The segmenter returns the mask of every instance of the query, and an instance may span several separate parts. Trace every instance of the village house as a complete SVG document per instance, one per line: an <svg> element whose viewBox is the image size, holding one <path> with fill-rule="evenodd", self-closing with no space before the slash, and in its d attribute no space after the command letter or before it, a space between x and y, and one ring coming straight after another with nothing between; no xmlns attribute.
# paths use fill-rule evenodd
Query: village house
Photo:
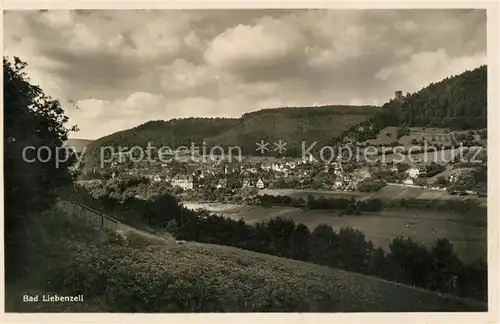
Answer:
<svg viewBox="0 0 500 324"><path fill-rule="evenodd" d="M264 189L265 187L265 185L262 179L259 179L256 184L256 187L259 189Z"/></svg>
<svg viewBox="0 0 500 324"><path fill-rule="evenodd" d="M414 185L414 182L412 178L408 178L404 180L403 183L403 184L410 185Z"/></svg>
<svg viewBox="0 0 500 324"><path fill-rule="evenodd" d="M222 188L226 188L227 186L227 179L220 179L218 182L218 183L216 187L218 189Z"/></svg>
<svg viewBox="0 0 500 324"><path fill-rule="evenodd" d="M148 178L153 181L158 182L162 180L160 175L150 174L151 175L147 175L147 179Z"/></svg>
<svg viewBox="0 0 500 324"><path fill-rule="evenodd" d="M273 166L273 164L269 162L265 161L267 162L263 162L260 166L261 169L267 171L272 170Z"/></svg>
<svg viewBox="0 0 500 324"><path fill-rule="evenodd" d="M172 185L181 187L184 190L193 190L194 188L194 183L193 176L191 175L176 175L171 181Z"/></svg>
<svg viewBox="0 0 500 324"><path fill-rule="evenodd" d="M306 160L310 163L313 163L315 159L312 154L309 154L308 156L308 160Z"/></svg>
<svg viewBox="0 0 500 324"><path fill-rule="evenodd" d="M458 178L454 175L450 175L448 179L450 183L455 183L457 179Z"/></svg>
<svg viewBox="0 0 500 324"><path fill-rule="evenodd" d="M343 188L344 186L344 182L342 178L341 177L337 177L334 182L334 184L333 189L338 190Z"/></svg>
<svg viewBox="0 0 500 324"><path fill-rule="evenodd" d="M359 175L362 179L366 179L371 177L371 175L369 171L367 170L361 170L359 171Z"/></svg>
<svg viewBox="0 0 500 324"><path fill-rule="evenodd" d="M254 183L251 178L246 178L242 180L244 181L243 182L241 186L243 188L249 188L254 187Z"/></svg>
<svg viewBox="0 0 500 324"><path fill-rule="evenodd" d="M414 166L414 167L409 168L407 171L409 178L413 179L418 177L420 173L420 169L419 168Z"/></svg>

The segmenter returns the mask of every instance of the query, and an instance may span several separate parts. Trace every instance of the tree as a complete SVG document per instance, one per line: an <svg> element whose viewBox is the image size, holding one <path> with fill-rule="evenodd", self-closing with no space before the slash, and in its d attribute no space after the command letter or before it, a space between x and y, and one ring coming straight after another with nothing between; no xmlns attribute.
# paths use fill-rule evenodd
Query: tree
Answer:
<svg viewBox="0 0 500 324"><path fill-rule="evenodd" d="M302 203L298 200L300 199L294 198L292 198L291 201L292 208L293 207L297 208L302 206Z"/></svg>
<svg viewBox="0 0 500 324"><path fill-rule="evenodd" d="M423 246L417 243L410 238L405 238L399 237L394 239L393 239L389 247L391 252L390 256L400 267L404 274L403 280L409 283L426 288L430 283L431 274L433 267L433 260L429 251Z"/></svg>
<svg viewBox="0 0 500 324"><path fill-rule="evenodd" d="M183 188L177 185L175 187L174 185L173 192L175 194L180 194L184 192Z"/></svg>
<svg viewBox="0 0 500 324"><path fill-rule="evenodd" d="M314 263L322 265L335 266L339 264L339 261L332 252L332 247L334 247L337 241L336 239L336 235L331 226L324 224L318 226L312 231L310 240L311 244L310 247L309 260Z"/></svg>
<svg viewBox="0 0 500 324"><path fill-rule="evenodd" d="M368 178L361 181L357 184L358 191L363 192L376 192L383 188L386 184L383 180L375 180L371 178Z"/></svg>
<svg viewBox="0 0 500 324"><path fill-rule="evenodd" d="M427 181L425 179L419 178L417 178L413 180L415 185L418 186L422 186L422 187L427 185Z"/></svg>
<svg viewBox="0 0 500 324"><path fill-rule="evenodd" d="M309 209L315 209L316 207L316 200L313 195L308 195L307 200L306 207Z"/></svg>
<svg viewBox="0 0 500 324"><path fill-rule="evenodd" d="M371 252L369 264L370 264L370 273L376 276L384 278L388 278L390 276L389 267L389 263L385 251L380 247L372 250Z"/></svg>
<svg viewBox="0 0 500 324"><path fill-rule="evenodd" d="M383 204L381 200L376 198L372 199L368 199L366 202L365 210L374 212L382 210L383 206Z"/></svg>
<svg viewBox="0 0 500 324"><path fill-rule="evenodd" d="M473 296L482 300L487 301L488 297L488 265L482 258L472 264L466 266L465 272L459 279L459 289L464 293L470 296Z"/></svg>
<svg viewBox="0 0 500 324"><path fill-rule="evenodd" d="M76 127L66 128L67 118L58 100L54 100L45 94L41 88L32 84L25 71L27 64L16 57L11 61L4 56L3 60L4 68L4 169L6 254L9 261L5 263L11 266L10 255L14 253L18 231L36 215L50 206L54 201L56 187L71 183L72 178L68 168L74 161L69 151L61 148L66 140L70 131L77 131ZM35 150L42 153L38 159ZM56 154L60 155L56 162Z"/></svg>
<svg viewBox="0 0 500 324"><path fill-rule="evenodd" d="M348 227L346 228L341 228L337 235L338 245L338 249L336 253L337 257L340 261L340 267L352 271L364 273L368 272L368 262L373 246L370 241L367 242L363 233L357 230Z"/></svg>
<svg viewBox="0 0 500 324"><path fill-rule="evenodd" d="M441 186L445 186L447 183L447 181L445 177L441 175L441 176L438 177L436 181L437 181L437 185L438 184Z"/></svg>
<svg viewBox="0 0 500 324"><path fill-rule="evenodd" d="M439 173L443 172L445 169L446 168L442 165L433 162L426 167L425 177L431 177L438 174Z"/></svg>
<svg viewBox="0 0 500 324"><path fill-rule="evenodd" d="M453 250L453 245L445 238L437 240L432 247L431 254L434 260L433 279L434 288L450 293L456 293L456 287L450 286L448 284L452 278L457 278L463 271L463 265L456 254Z"/></svg>
<svg viewBox="0 0 500 324"><path fill-rule="evenodd" d="M291 243L293 234L295 233L295 224L291 219L278 218L280 217L269 220L267 223L267 229L269 234L271 238L271 250L272 254L282 257L288 257L292 254L291 248L292 244Z"/></svg>
<svg viewBox="0 0 500 324"><path fill-rule="evenodd" d="M292 253L291 257L298 260L307 261L309 257L309 250L310 240L311 234L308 228L303 224L298 224L295 229L294 233L292 235Z"/></svg>
<svg viewBox="0 0 500 324"><path fill-rule="evenodd" d="M398 173L402 173L406 171L410 168L410 165L406 163L398 163L397 166Z"/></svg>

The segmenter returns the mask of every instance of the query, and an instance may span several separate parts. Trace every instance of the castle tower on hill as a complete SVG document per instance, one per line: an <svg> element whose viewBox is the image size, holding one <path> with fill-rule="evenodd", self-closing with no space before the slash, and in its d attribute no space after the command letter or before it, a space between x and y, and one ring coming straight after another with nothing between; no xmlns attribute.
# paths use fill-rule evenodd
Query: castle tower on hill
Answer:
<svg viewBox="0 0 500 324"><path fill-rule="evenodd" d="M395 94L395 99L400 102L401 102L403 98L402 91L400 90L398 91L396 91Z"/></svg>
<svg viewBox="0 0 500 324"><path fill-rule="evenodd" d="M400 90L395 92L395 100L397 104L397 107L399 107L399 109L403 109L403 100L404 102L402 91Z"/></svg>

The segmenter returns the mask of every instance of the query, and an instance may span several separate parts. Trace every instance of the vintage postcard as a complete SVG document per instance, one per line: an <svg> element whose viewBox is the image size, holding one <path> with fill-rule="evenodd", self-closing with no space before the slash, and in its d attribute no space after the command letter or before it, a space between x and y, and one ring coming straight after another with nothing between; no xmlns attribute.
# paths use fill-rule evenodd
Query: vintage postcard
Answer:
<svg viewBox="0 0 500 324"><path fill-rule="evenodd" d="M498 74L497 43L489 40L498 13L496 4L417 6L400 2L389 6L341 4L263 6L180 4L169 7L113 3L104 6L46 3L10 4L3 9L3 89L4 317L7 322L28 313L33 321L75 320L104 321L258 321L391 322L392 316L400 316L398 321L497 322L498 219L494 208L493 147L497 140L493 111L498 96L491 91ZM175 317L142 317L150 314Z"/></svg>

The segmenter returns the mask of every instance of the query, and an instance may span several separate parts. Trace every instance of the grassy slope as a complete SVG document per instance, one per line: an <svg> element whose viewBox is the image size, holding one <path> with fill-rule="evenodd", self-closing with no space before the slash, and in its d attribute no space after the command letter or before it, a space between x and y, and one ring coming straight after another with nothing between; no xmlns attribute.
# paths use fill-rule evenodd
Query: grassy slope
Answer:
<svg viewBox="0 0 500 324"><path fill-rule="evenodd" d="M354 311L451 311L484 310L480 307L440 297L436 294L365 276L303 262L280 258L229 247L194 243L180 245L168 243L159 244L139 235L131 235L126 242L113 233L95 230L69 220L59 212L51 211L38 218L35 226L26 232L32 240L26 240L31 259L32 274L21 284L7 286L7 299L6 311L45 311L128 312L132 311L147 312L212 311L218 312L255 311L349 312ZM22 292L51 292L71 294L82 293L86 296L84 304L24 304L20 302Z"/></svg>

